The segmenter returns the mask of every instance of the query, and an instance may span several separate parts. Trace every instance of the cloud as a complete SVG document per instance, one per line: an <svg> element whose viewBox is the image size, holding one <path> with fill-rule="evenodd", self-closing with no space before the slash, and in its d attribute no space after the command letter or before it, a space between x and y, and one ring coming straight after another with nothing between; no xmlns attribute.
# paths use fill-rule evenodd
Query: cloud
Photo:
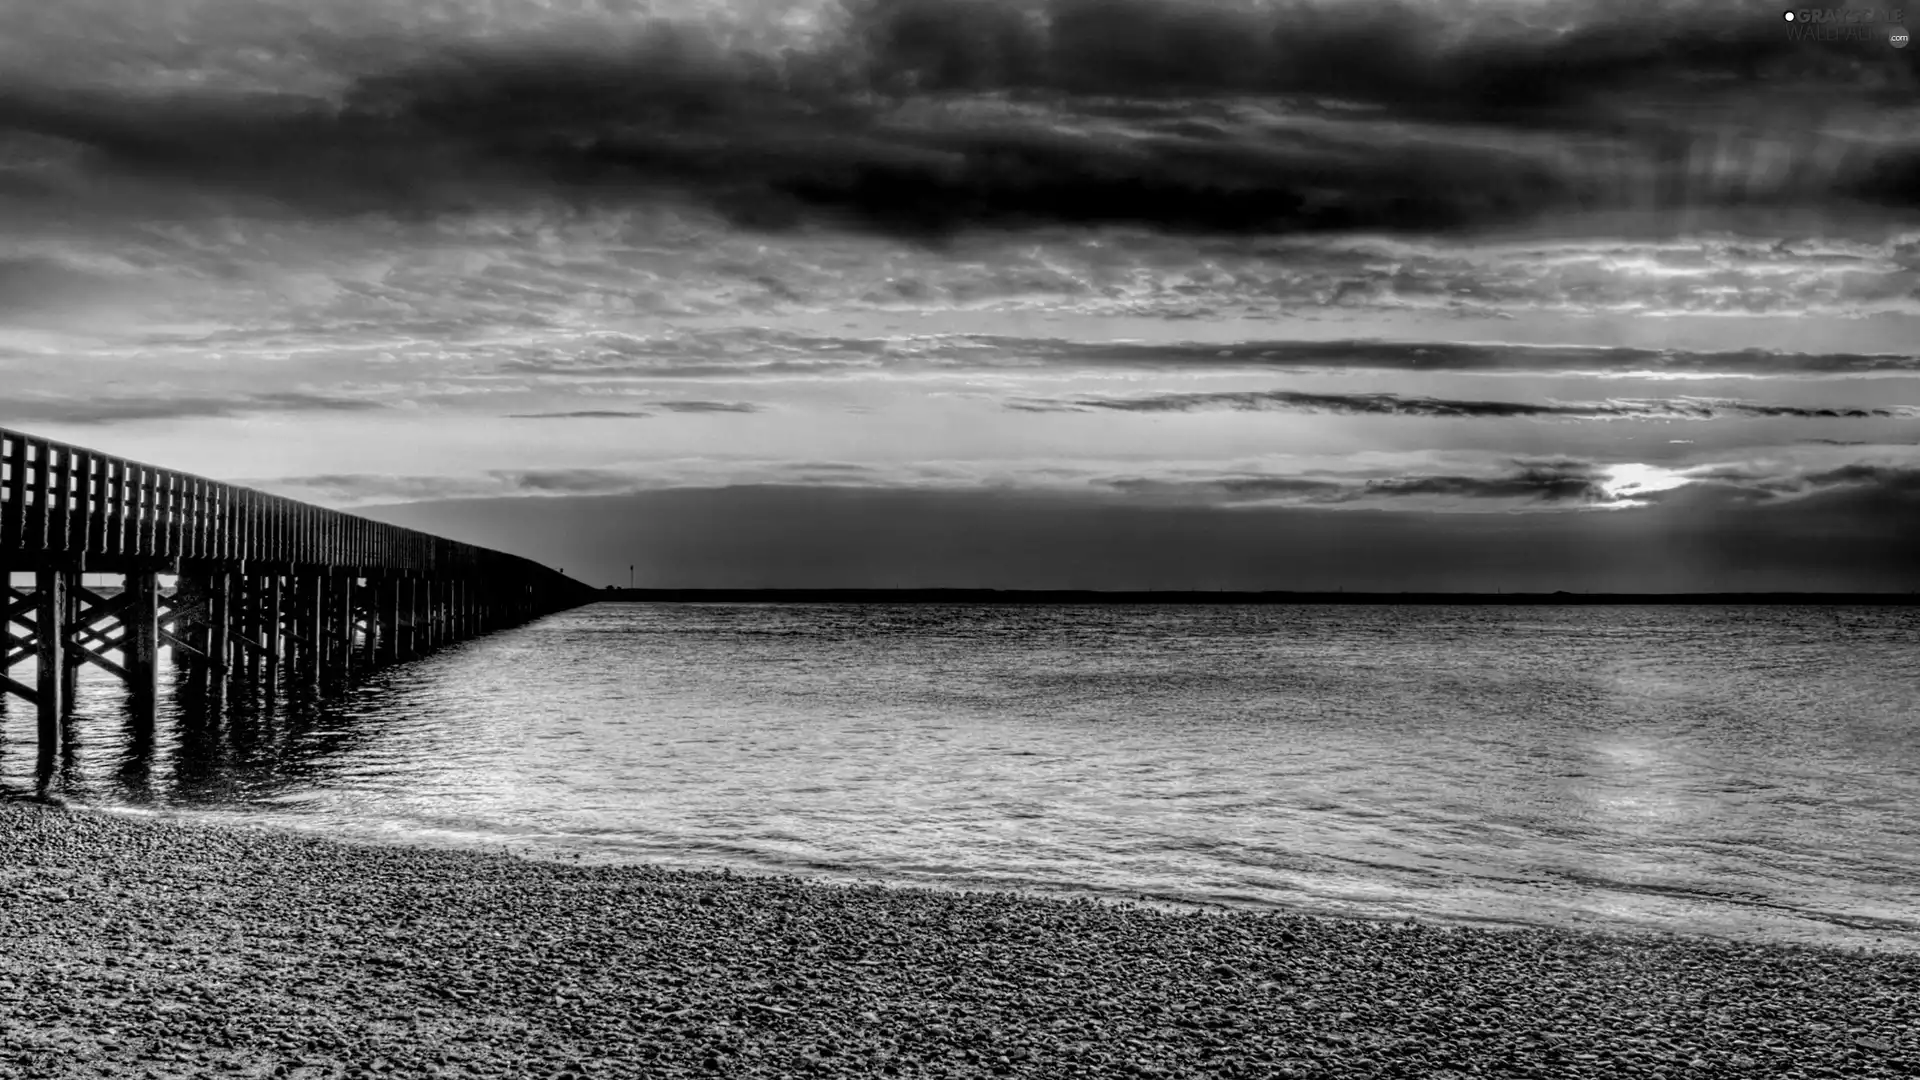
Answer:
<svg viewBox="0 0 1920 1080"><path fill-rule="evenodd" d="M674 412L685 413L752 413L761 411L761 407L751 403L739 402L687 400L651 402L654 406Z"/></svg>
<svg viewBox="0 0 1920 1080"><path fill-rule="evenodd" d="M594 202L692 200L759 229L833 222L930 240L981 227L1126 224L1187 233L1435 232L1533 220L1556 211L1801 205L1849 199L1913 209L1911 143L1859 137L1870 93L1916 85L1911 64L1888 49L1874 55L1786 40L1777 23L1697 5L1684 15L1565 6L1530 21L1396 2L1187 4L1184 0L1058 0L1040 5L980 0L872 0L846 4L839 32L784 48L699 24L658 22L595 34L526 31L414 39L395 49L370 36L317 51L343 58L338 94L310 85L278 92L74 86L18 76L0 94L0 129L86 151L79 158L18 169L17 183L77 192L73 169L145 178L338 216L373 210L426 215L556 196ZM1765 101L1807 102L1810 84L1825 92L1826 112L1771 110L1766 130L1745 122ZM1665 94L1704 101L1692 110L1648 111L1642 103Z"/></svg>
<svg viewBox="0 0 1920 1080"><path fill-rule="evenodd" d="M385 410L388 406L375 400L304 392L270 392L216 396L151 394L139 397L17 397L0 403L0 422L93 425L152 420L220 418L263 413L356 412Z"/></svg>
<svg viewBox="0 0 1920 1080"><path fill-rule="evenodd" d="M1816 488L1839 486L1865 487L1890 495L1920 500L1920 467L1865 463L1853 463L1829 470L1811 473L1805 477L1805 483Z"/></svg>
<svg viewBox="0 0 1920 1080"><path fill-rule="evenodd" d="M689 400L649 401L649 405L655 408L677 413L754 413L762 411L760 406L750 403L738 402ZM507 418L526 419L635 419L653 417L655 413L633 410L573 410L507 414Z"/></svg>
<svg viewBox="0 0 1920 1080"><path fill-rule="evenodd" d="M521 419L604 419L619 418L630 419L649 418L655 414L636 411L608 410L580 410L568 411L506 414L506 418Z"/></svg>
<svg viewBox="0 0 1920 1080"><path fill-rule="evenodd" d="M1909 440L1844 440L1821 438L1795 440L1796 445L1817 445L1841 447L1880 446L1917 446L1920 442Z"/></svg>
<svg viewBox="0 0 1920 1080"><path fill-rule="evenodd" d="M1247 475L1181 479L1173 478L1114 477L1103 480L1101 486L1117 492L1179 503L1211 505L1378 506L1419 498L1428 506L1484 500L1505 500L1521 503L1594 503L1618 499L1607 483L1607 469L1594 463L1565 460L1515 461L1502 470L1483 475L1437 474L1376 477L1352 474L1323 473L1317 476Z"/></svg>
<svg viewBox="0 0 1920 1080"><path fill-rule="evenodd" d="M1901 507L1920 500L1920 459L1888 453L1850 459L1822 451L1796 457L1779 455L1654 466L1616 459L1456 452L1231 462L1178 462L1145 467L1138 461L922 461L907 463L715 459L677 459L607 467L496 471L466 476L319 475L244 482L286 495L343 506L474 498L608 496L650 491L761 486L826 493L856 489L907 492L1022 492L1038 497L1122 505L1253 510L1282 507L1338 512L1509 514L1636 510L1656 506L1751 506L1845 497L1852 505Z"/></svg>
<svg viewBox="0 0 1920 1080"><path fill-rule="evenodd" d="M1583 420L1642 419L1790 418L1807 419L1920 418L1920 406L1856 407L1826 407L1754 403L1721 398L1619 399L1595 402L1540 403L1412 397L1388 393L1317 393L1275 390L1168 393L1129 397L1084 396L1066 399L1016 399L1005 403L1008 409L1035 412L1082 412L1100 410L1145 413L1187 412L1212 410L1269 411L1448 418L1506 418Z"/></svg>
<svg viewBox="0 0 1920 1080"><path fill-rule="evenodd" d="M875 0L855 7L866 16L855 23L871 45L880 78L906 81L923 90L1044 89L1153 98L1198 94L1300 93L1457 114L1509 110L1537 113L1581 104L1598 92L1668 80L1751 75L1772 59L1837 71L1846 61L1787 40L1775 24L1704 4L1560 5L1545 17L1522 21L1505 5L1440 6L1372 0L1344 3L1179 3L1172 0L1058 0L1037 4L997 0Z"/></svg>
<svg viewBox="0 0 1920 1080"><path fill-rule="evenodd" d="M615 469L589 468L553 469L495 473L496 477L505 481L512 487L528 493L561 494L591 494L631 490L634 482L632 475Z"/></svg>
<svg viewBox="0 0 1920 1080"><path fill-rule="evenodd" d="M1652 469L1644 465L1563 458L1490 461L1475 471L1407 471L1381 477L1363 469L1319 470L1312 475L1220 472L1213 476L1191 466L1179 474L1148 476L1107 475L1093 486L1159 505L1249 508L1283 506L1332 510L1417 510L1425 512L1475 512L1485 510L1621 509L1665 505L1747 505L1840 498L1920 508L1920 461L1850 462L1835 466L1772 459Z"/></svg>
<svg viewBox="0 0 1920 1080"><path fill-rule="evenodd" d="M1604 501L1613 497L1605 482L1605 473L1598 469L1547 465L1525 466L1511 475L1497 477L1433 476L1369 482L1363 491L1364 495L1387 496L1449 496L1476 499L1494 498L1533 499L1545 502L1585 501L1590 502Z"/></svg>
<svg viewBox="0 0 1920 1080"><path fill-rule="evenodd" d="M679 330L652 335L600 332L562 343L514 346L490 365L497 374L575 380L753 378L790 379L888 373L991 371L1180 371L1245 369L1322 373L1369 370L1660 378L1881 376L1920 373L1920 355L1887 353L1808 353L1763 349L1700 351L1619 347L1530 345L1489 342L1342 340L1258 340L1221 344L1094 341L981 334L946 334L856 337L741 327L718 330ZM504 350L480 344L469 351L482 363Z"/></svg>
<svg viewBox="0 0 1920 1080"><path fill-rule="evenodd" d="M477 500L379 508L378 518L524 554L598 584L627 581L627 566L637 563L643 584L665 587L949 587L1510 591L1912 590L1920 587L1920 567L1911 554L1920 535L1920 499L1890 500L1870 486L1836 487L1806 499L1743 503L1700 498L1615 510L1547 506L1546 513L1429 513L1403 497L1394 509L1180 505L1115 492L1078 496L1010 489L929 490L743 485L646 492L612 498L551 498L531 515L522 499Z"/></svg>
<svg viewBox="0 0 1920 1080"><path fill-rule="evenodd" d="M568 469L497 470L475 475L415 475L360 473L323 474L237 481L243 486L256 487L293 498L349 507L363 504L477 497L587 495L628 492L648 487L644 477L633 471L608 468L572 468Z"/></svg>
<svg viewBox="0 0 1920 1080"><path fill-rule="evenodd" d="M1365 370L1617 376L1685 376L1690 377L1901 374L1920 372L1920 357L1910 354L1801 353L1757 348L1716 352L1622 347L1520 345L1495 342L1389 341L1356 339L1325 341L1252 341L1228 344L1136 344L982 337L970 340L971 349L949 353L958 359L970 355L984 364L1034 364L1095 369L1267 368L1319 372Z"/></svg>

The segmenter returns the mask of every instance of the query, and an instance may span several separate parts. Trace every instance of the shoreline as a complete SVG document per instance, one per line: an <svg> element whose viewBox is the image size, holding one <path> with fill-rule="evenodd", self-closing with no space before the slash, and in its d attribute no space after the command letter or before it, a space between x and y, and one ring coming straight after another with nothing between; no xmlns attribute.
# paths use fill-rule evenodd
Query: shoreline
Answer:
<svg viewBox="0 0 1920 1080"><path fill-rule="evenodd" d="M1658 934L1397 924L1267 912L1170 912L1124 902L824 882L628 865L575 865L495 853L347 842L259 827L183 823L17 802L0 805L0 1062L37 1077L121 1076L848 1076L1898 1076L1920 1068L1920 1034L1909 1030L1920 991L1920 956Z"/></svg>
<svg viewBox="0 0 1920 1080"><path fill-rule="evenodd" d="M378 828L342 829L338 823L311 824L295 820L228 817L219 810L188 810L83 802L56 795L49 799L0 785L0 800L52 805L75 812L190 827L261 829L351 845L501 855L527 863L593 867L646 867L697 874L803 882L823 887L869 887L923 891L946 895L988 892L1043 901L1085 901L1124 907L1144 907L1174 914L1261 914L1387 925L1413 921L1430 927L1498 931L1538 930L1610 937L1703 940L1743 944L1906 955L1920 960L1920 932L1905 923L1876 925L1872 916L1835 917L1831 923L1857 932L1849 938L1771 933L1761 930L1717 929L1625 919L1528 918L1429 911L1386 913L1376 905L1354 904L1347 911L1333 905L1154 894L1062 882L1024 883L891 877L834 867L783 867L752 862L732 864L666 857L642 857L544 843L528 838L495 838L463 832L457 839Z"/></svg>

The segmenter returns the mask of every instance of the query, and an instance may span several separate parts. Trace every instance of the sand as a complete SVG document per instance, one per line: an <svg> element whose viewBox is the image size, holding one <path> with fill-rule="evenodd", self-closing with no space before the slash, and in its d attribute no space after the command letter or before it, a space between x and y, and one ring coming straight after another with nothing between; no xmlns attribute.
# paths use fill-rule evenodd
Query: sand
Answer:
<svg viewBox="0 0 1920 1080"><path fill-rule="evenodd" d="M341 843L287 831L196 825L15 802L0 804L0 1077L402 1076L1629 1077L1889 1077L1920 1074L1920 957L1668 937L1372 923L1266 913L1185 913L1091 901L812 883L786 878L536 862L508 855Z"/></svg>

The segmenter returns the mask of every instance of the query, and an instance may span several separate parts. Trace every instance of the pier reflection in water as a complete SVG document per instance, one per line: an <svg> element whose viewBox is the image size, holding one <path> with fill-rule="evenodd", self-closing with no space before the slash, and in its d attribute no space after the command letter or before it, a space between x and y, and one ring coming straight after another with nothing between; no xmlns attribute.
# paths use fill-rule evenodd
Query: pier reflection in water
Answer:
<svg viewBox="0 0 1920 1080"><path fill-rule="evenodd" d="M105 672L82 671L64 745L49 774L35 751L33 706L0 699L0 793L15 796L50 790L68 799L150 808L229 805L326 784L341 756L365 747L380 719L353 708L361 687L280 685L242 675L228 681L223 702L188 668L170 665L162 671L162 692L153 723L142 720L123 685ZM383 670L370 676L371 686L389 677Z"/></svg>

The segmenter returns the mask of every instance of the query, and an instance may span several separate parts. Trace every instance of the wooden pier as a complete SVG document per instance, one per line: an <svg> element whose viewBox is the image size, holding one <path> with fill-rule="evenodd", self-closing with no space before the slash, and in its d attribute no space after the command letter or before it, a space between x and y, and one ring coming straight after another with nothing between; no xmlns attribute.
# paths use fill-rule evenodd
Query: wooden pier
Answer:
<svg viewBox="0 0 1920 1080"><path fill-rule="evenodd" d="M36 706L42 785L62 744L80 667L92 663L127 682L134 717L152 723L158 701L161 650L205 688L216 709L232 679L273 690L296 683L318 689L362 670L598 599L592 588L525 558L0 428L0 671L0 699L20 697ZM119 592L84 587L82 574L122 576ZM37 660L34 683L11 679L12 669L30 658ZM14 574L32 574L31 586L15 588Z"/></svg>

